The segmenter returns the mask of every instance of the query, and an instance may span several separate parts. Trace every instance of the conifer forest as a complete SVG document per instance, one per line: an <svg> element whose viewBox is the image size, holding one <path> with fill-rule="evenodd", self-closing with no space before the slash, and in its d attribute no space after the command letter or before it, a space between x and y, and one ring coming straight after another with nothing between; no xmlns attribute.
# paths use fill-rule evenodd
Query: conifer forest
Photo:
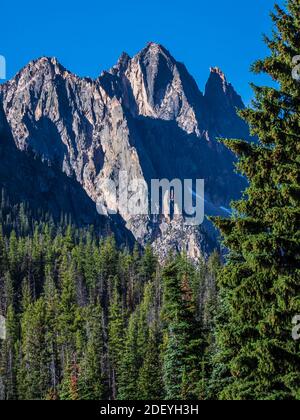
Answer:
<svg viewBox="0 0 300 420"><path fill-rule="evenodd" d="M287 0L283 5L275 5L269 22L273 32L264 38L267 54L252 65L253 74L268 77L270 84L252 84L254 100L247 106L239 106L238 116L225 116L228 126L215 116L226 112L229 102L236 95L221 71L214 68L202 100L182 63L172 60L164 48L153 43L132 59L124 54L117 65L95 82L72 76L52 60L43 74L42 84L58 96L36 95L39 84L35 71L48 66L46 59L35 62L27 73L24 69L15 80L0 85L0 160L0 315L5 324L0 341L0 400L182 401L223 400L300 400L300 0ZM208 198L220 211L212 211L196 236L191 228L173 234L171 228L127 219L121 212L113 221L102 214L100 223L93 222L90 199L96 197L96 174L101 170L110 172L111 177L127 163L133 172L142 173L147 181L153 170L169 175L175 167L180 177L196 173L197 161L204 153L210 163L199 162L200 168L209 171ZM201 115L201 100L212 114L206 136L215 139L203 139L194 121ZM99 139L89 141L87 135L99 129L102 149L92 149ZM48 137L54 141L41 144L42 153L29 154L29 149ZM68 204L75 196L81 200L80 215ZM162 149L152 152L157 133L162 136ZM76 119L65 124L68 102ZM51 148L65 157L51 163ZM230 194L233 198L229 211L221 199ZM144 89L132 78L141 75L147 82ZM217 239L205 242L207 225ZM18 120L17 115L30 107L34 100L35 108ZM217 165L223 169L216 177L218 190L212 186ZM175 105L181 109L173 122L169 120ZM50 125L51 113L58 100L58 112ZM32 137L27 150L24 144L27 130ZM187 142L178 155L174 151L181 141ZM13 182L11 168L14 164L19 177ZM35 85L28 97L22 96L31 83ZM209 90L220 96L217 107ZM73 170L77 177L76 183L67 178ZM229 175L230 162L234 162L235 175ZM174 97L176 89L185 91L179 99ZM153 98L143 105L144 96L153 94ZM56 175L60 166L66 168L64 175ZM248 138L241 137L246 127L250 128ZM163 136L179 136L173 143ZM73 131L67 141L64 137L71 126ZM132 93L121 93L133 83ZM94 124L97 112L103 120ZM181 246L187 236L190 247ZM100 97L105 105L95 108ZM242 185L242 196L234 191ZM58 197L55 206L51 204L53 196ZM166 170L166 154L171 164ZM86 86L84 93L79 90L84 82ZM57 140L60 134L64 140L64 145ZM132 116L126 107L134 108ZM189 253L198 246L199 252ZM86 137L79 133L86 129ZM158 240L159 228L163 236ZM134 97L139 88L142 93ZM40 195L34 195L37 187Z"/></svg>

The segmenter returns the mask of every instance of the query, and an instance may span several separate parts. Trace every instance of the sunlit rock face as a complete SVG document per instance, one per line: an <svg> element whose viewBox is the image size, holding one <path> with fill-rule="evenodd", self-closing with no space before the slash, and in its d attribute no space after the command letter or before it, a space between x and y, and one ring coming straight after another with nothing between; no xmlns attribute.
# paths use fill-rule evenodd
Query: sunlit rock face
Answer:
<svg viewBox="0 0 300 420"><path fill-rule="evenodd" d="M111 70L104 72L95 80L80 78L66 70L56 59L45 57L32 62L17 74L15 78L0 87L0 98L13 140L20 152L32 151L40 156L43 161L54 164L66 175L74 179L94 203L101 201L107 209L116 204L102 179L112 179L119 187L119 173L126 171L129 182L137 178L144 179L149 186L152 179L205 179L206 214L228 214L229 201L238 197L245 184L243 179L235 174L233 168L234 156L216 141L217 137L236 137L249 138L249 132L245 123L237 116L236 109L243 108L243 102L220 69L212 68L204 95L199 89L195 81L182 63L177 62L165 48L155 43L149 43L142 51L132 58L124 52L118 62ZM216 233L208 221L199 228L185 226L184 219L167 220L163 218L133 217L121 207L117 211L129 230L143 246L149 240L162 260L171 249L187 252L194 259L209 252L216 244Z"/></svg>

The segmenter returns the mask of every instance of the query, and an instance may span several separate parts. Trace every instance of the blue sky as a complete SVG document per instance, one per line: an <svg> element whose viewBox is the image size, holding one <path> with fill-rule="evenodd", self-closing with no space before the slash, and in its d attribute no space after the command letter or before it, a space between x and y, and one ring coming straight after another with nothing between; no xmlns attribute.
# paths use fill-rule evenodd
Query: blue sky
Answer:
<svg viewBox="0 0 300 420"><path fill-rule="evenodd" d="M254 60L268 54L262 40L262 33L270 34L272 27L269 13L272 9L275 0L153 0L149 1L133 0L86 0L82 2L55 0L50 2L18 0L14 2L3 1L1 5L0 54L6 56L7 66L7 77L11 78L17 71L31 60L43 56L55 56L65 67L81 76L97 77L101 72L115 64L121 52L126 50L131 56L144 47L147 42L152 41L160 43L170 50L176 59L185 63L203 91L209 72L209 66L220 66L247 104L252 96L249 82L266 83L267 79L254 77L248 70Z"/></svg>

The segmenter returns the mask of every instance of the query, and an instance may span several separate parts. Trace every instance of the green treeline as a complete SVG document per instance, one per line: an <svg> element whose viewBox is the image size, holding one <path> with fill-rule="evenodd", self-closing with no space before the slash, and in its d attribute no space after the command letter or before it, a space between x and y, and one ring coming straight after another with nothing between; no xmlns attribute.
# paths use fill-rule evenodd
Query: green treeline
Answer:
<svg viewBox="0 0 300 420"><path fill-rule="evenodd" d="M202 263L195 267L183 256L173 257L165 267L160 267L149 246L142 255L137 248L131 253L124 249L119 251L112 237L98 241L91 230L78 232L72 225L54 227L46 223L38 223L28 235L17 235L13 229L9 235L0 234L0 295L1 313L6 316L7 337L1 344L0 359L0 399L60 399L65 400L88 399L191 399L206 398L209 392L207 379L211 368L211 355L214 347L213 320L217 297L215 275L220 263L217 255L213 255L208 264ZM25 212L22 206L12 219L20 232L24 231L27 218L16 216Z"/></svg>

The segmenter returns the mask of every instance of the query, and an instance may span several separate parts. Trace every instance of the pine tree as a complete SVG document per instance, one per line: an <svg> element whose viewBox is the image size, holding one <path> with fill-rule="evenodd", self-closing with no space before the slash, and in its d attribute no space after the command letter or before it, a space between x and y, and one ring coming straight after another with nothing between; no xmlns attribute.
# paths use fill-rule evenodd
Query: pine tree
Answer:
<svg viewBox="0 0 300 420"><path fill-rule="evenodd" d="M58 293L50 268L46 269L46 279L44 287L45 313L45 337L47 356L47 362L50 375L48 395L49 397L51 394L51 399L57 399L58 395L58 388L61 368L59 358L58 328L59 308L60 310Z"/></svg>
<svg viewBox="0 0 300 420"><path fill-rule="evenodd" d="M96 401L104 399L105 392L104 377L102 369L103 357L103 347L102 314L102 310L100 305L92 305L86 308L85 313L87 336L87 342L83 358L80 364L78 387L79 396L81 400L96 400Z"/></svg>
<svg viewBox="0 0 300 420"><path fill-rule="evenodd" d="M32 244L32 249L30 259L30 266L28 275L34 298L41 292L41 286L43 281L44 273L44 258L43 245L42 243L43 237L40 233L38 227L36 227L33 235Z"/></svg>
<svg viewBox="0 0 300 420"><path fill-rule="evenodd" d="M19 266L19 246L17 237L15 231L12 231L12 232L9 239L8 260L9 266L9 270L11 274L13 281L17 284L20 277L19 276L19 271L20 273Z"/></svg>
<svg viewBox="0 0 300 420"><path fill-rule="evenodd" d="M124 335L125 321L122 306L122 302L119 293L117 285L117 280L115 280L115 285L113 293L112 300L109 310L108 337L109 352L110 368L111 372L110 376L110 380L113 398L116 398L118 386L118 376L120 372L121 361L121 357L124 349Z"/></svg>
<svg viewBox="0 0 300 420"><path fill-rule="evenodd" d="M0 377L2 380L4 387L4 399L9 400L14 400L18 399L17 391L16 386L16 377L17 373L18 363L17 359L18 355L17 347L18 343L18 325L16 316L15 311L11 304L8 308L6 316L6 338L3 342L0 349Z"/></svg>
<svg viewBox="0 0 300 420"><path fill-rule="evenodd" d="M155 316L153 308L154 301L153 292L153 283L148 283L145 287L143 300L139 306L136 310L136 313L138 317L137 324L137 333L138 331L137 340L137 351L138 363L140 367L144 358L146 354L146 349L149 338L149 333L151 324L155 321Z"/></svg>
<svg viewBox="0 0 300 420"><path fill-rule="evenodd" d="M201 332L201 325L195 317L196 315L195 307L192 296L192 291L189 282L188 272L186 268L186 259L176 258L178 259L166 266L163 273L164 289L164 302L162 312L162 318L165 324L164 332L163 355L163 368L165 391L167 399L188 399L197 398L199 380L201 369L201 359L205 348ZM189 381L189 385L187 389L186 379L188 377Z"/></svg>
<svg viewBox="0 0 300 420"><path fill-rule="evenodd" d="M14 307L15 305L15 293L14 286L12 278L10 274L10 272L6 272L4 275L2 292L4 301L3 304L3 309L4 313L6 313L8 308L10 305Z"/></svg>
<svg viewBox="0 0 300 420"><path fill-rule="evenodd" d="M124 400L132 400L141 398L141 392L138 383L140 378L144 386L148 372L149 364L153 362L151 358L144 367L143 377L139 378L140 372L144 362L148 355L149 347L150 343L153 344L153 340L149 341L151 324L156 321L153 306L154 301L153 296L153 287L152 283L148 283L145 287L144 297L142 302L135 310L131 316L127 330L124 349L121 360L119 388L118 398ZM156 373L154 371L153 377L154 379ZM143 392L146 393L146 387Z"/></svg>
<svg viewBox="0 0 300 420"><path fill-rule="evenodd" d="M0 225L0 278L2 278L7 269L7 265L8 263L7 258L7 254L5 242L3 235L2 225L1 227Z"/></svg>
<svg viewBox="0 0 300 420"><path fill-rule="evenodd" d="M79 379L79 365L75 359L69 362L65 367L64 371L64 375L60 385L59 394L59 399L61 400L76 401L80 399L79 394L79 389L78 385Z"/></svg>
<svg viewBox="0 0 300 420"><path fill-rule="evenodd" d="M198 389L199 399L202 400L211 399L215 398L214 391L212 391L212 377L214 365L213 360L213 356L216 351L215 329L216 315L218 312L218 303L217 276L221 266L220 256L218 253L214 252L209 258L208 262L201 262L197 270L197 274L196 278L200 277L200 282L198 285L198 298L197 302L198 310L198 319L201 320L203 335L205 342L205 350L201 362L201 374Z"/></svg>
<svg viewBox="0 0 300 420"><path fill-rule="evenodd" d="M22 283L22 291L21 310L24 314L25 312L32 302L32 294L30 284L28 279L26 278L25 278Z"/></svg>
<svg viewBox="0 0 300 420"><path fill-rule="evenodd" d="M121 400L133 400L137 399L137 384L139 371L138 348L137 340L138 334L138 315L139 314L135 313L130 316L129 324L127 329L125 343L123 351L121 357L120 364L119 385L117 397Z"/></svg>
<svg viewBox="0 0 300 420"><path fill-rule="evenodd" d="M238 169L249 179L249 185L242 200L234 204L235 214L230 220L217 219L215 224L221 229L225 245L230 251L226 265L220 277L223 312L222 318L219 322L217 335L219 351L216 357L216 368L221 376L216 381L220 384L223 380L223 389L218 391L220 399L299 399L300 379L300 345L291 338L292 318L300 312L300 201L300 141L300 83L292 77L294 66L294 57L299 55L300 37L300 0L288 0L286 10L276 6L272 17L275 27L272 39L264 38L270 50L270 56L253 64L253 70L257 73L264 73L272 77L279 87L254 87L256 98L252 106L241 112L241 116L249 123L252 134L259 138L258 142L250 143L240 140L226 140L225 144L239 157Z"/></svg>
<svg viewBox="0 0 300 420"><path fill-rule="evenodd" d="M145 251L141 261L140 267L140 274L144 283L152 281L156 271L158 263L156 258L150 245L146 245Z"/></svg>
<svg viewBox="0 0 300 420"><path fill-rule="evenodd" d="M72 262L66 254L63 257L60 269L60 278L62 290L61 291L59 314L58 320L59 338L59 343L63 367L68 368L73 360L76 352L76 346L77 316L78 315L77 308L75 282L75 269L73 261Z"/></svg>
<svg viewBox="0 0 300 420"><path fill-rule="evenodd" d="M21 367L18 372L18 390L20 399L31 400L44 399L49 389L50 377L50 372L48 363L45 330L46 323L45 312L45 299L39 298L38 300L27 307L22 317L21 336L21 348L22 360Z"/></svg>
<svg viewBox="0 0 300 420"><path fill-rule="evenodd" d="M145 348L145 354L142 366L139 372L139 375L137 387L137 399L144 400L159 400L163 399L164 395L164 391L162 373L162 363L160 350L161 344L161 335L156 325L154 325L150 330L148 342Z"/></svg>

